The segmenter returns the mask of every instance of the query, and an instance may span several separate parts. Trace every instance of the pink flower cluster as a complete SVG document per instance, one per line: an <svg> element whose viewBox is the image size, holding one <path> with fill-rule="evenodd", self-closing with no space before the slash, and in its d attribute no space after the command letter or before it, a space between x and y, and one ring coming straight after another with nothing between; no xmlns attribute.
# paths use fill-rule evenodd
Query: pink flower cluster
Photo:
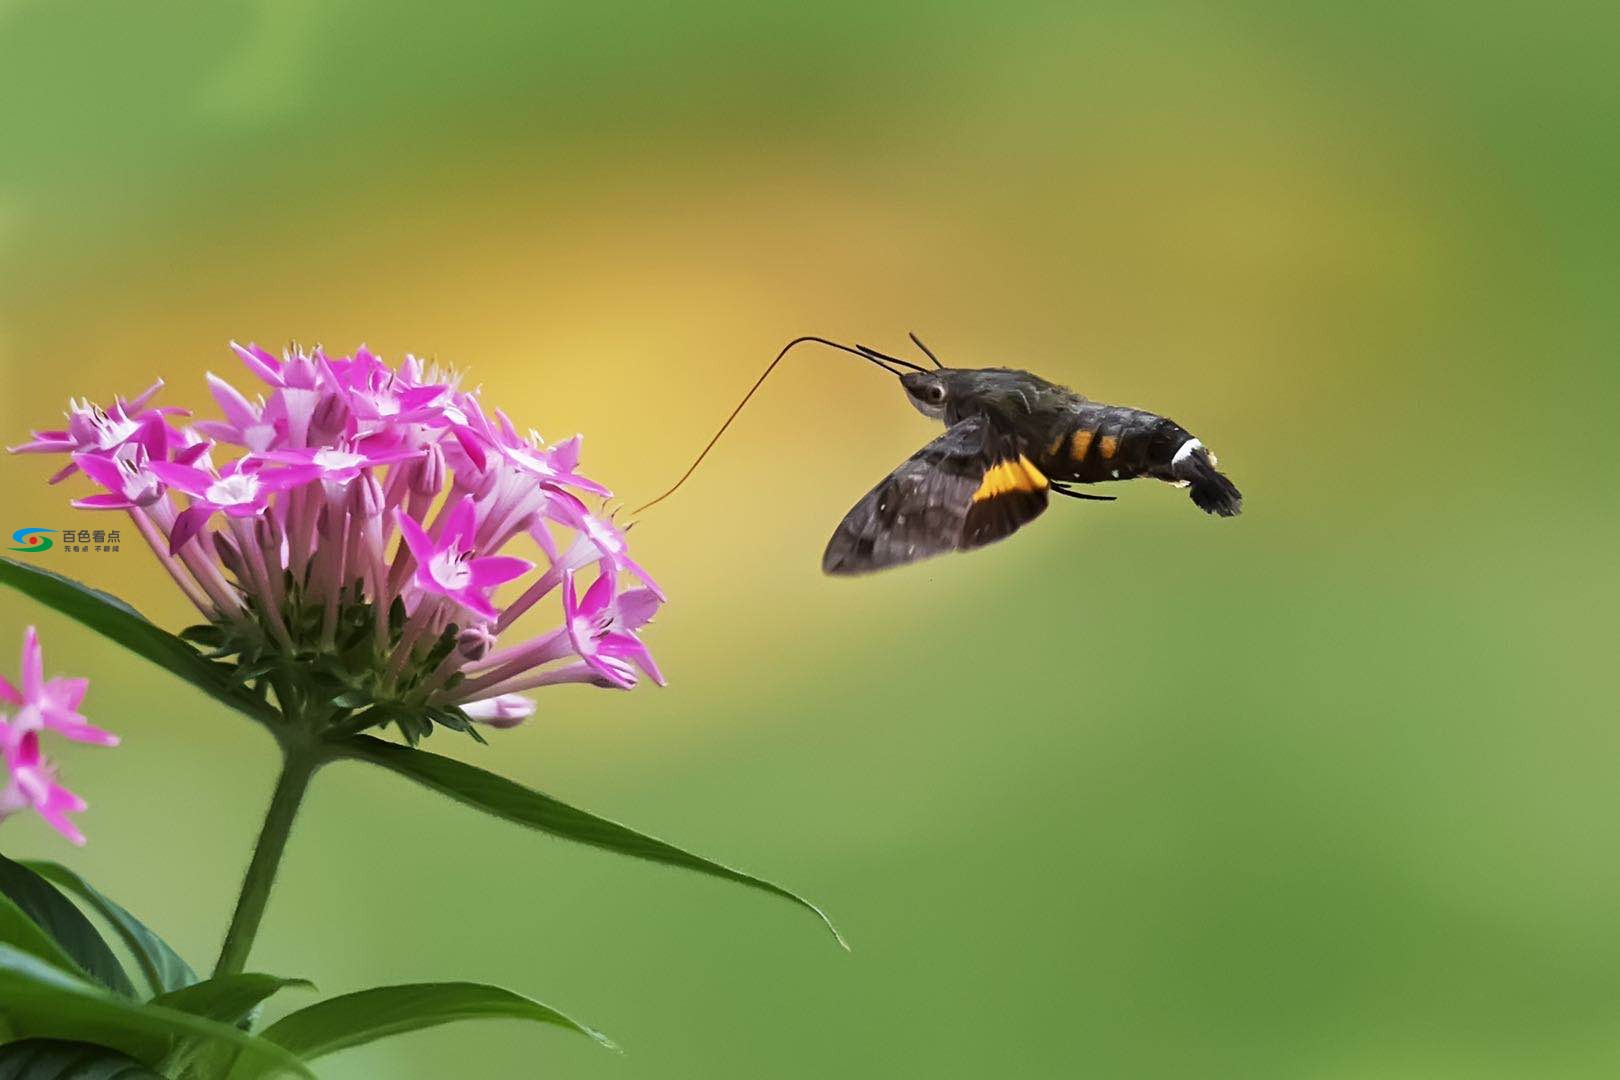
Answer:
<svg viewBox="0 0 1620 1080"><path fill-rule="evenodd" d="M73 506L126 512L175 583L206 617L219 655L294 658L317 690L274 687L284 711L295 709L350 730L411 715L512 727L535 709L520 692L554 684L581 683L629 689L642 677L664 681L638 633L663 601L663 593L627 552L625 533L581 498L609 496L607 489L579 474L580 437L545 444L532 430L525 436L501 411L486 412L477 391L462 391L457 378L408 356L396 370L363 347L350 357L294 350L279 358L255 346L232 346L263 389L250 397L211 373L207 381L221 417L187 423L185 411L149 406L161 384L107 409L73 401L65 430L40 432L14 452L69 454L54 483L80 470L101 489ZM517 619L555 591L561 599L561 622L527 640L513 628ZM505 553L515 542L532 541L531 558ZM574 579L592 572L588 587Z"/></svg>
<svg viewBox="0 0 1620 1080"><path fill-rule="evenodd" d="M89 682L84 678L44 677L42 652L35 629L29 626L24 637L20 688L0 675L0 703L18 708L13 716L0 711L0 750L6 769L4 786L0 788L0 820L25 809L35 809L47 823L75 844L84 844L84 837L66 815L86 809L86 802L57 782L55 766L41 753L40 735L48 731L70 740L105 746L117 745L117 737L88 723L78 711Z"/></svg>

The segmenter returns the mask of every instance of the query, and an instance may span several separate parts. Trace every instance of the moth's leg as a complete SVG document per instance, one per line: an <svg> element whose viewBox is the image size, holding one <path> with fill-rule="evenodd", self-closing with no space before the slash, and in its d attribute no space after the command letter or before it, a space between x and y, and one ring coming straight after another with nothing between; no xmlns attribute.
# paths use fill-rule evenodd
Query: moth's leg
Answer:
<svg viewBox="0 0 1620 1080"><path fill-rule="evenodd" d="M1078 491L1053 481L1048 487L1052 492L1077 499L1092 501L1116 501L1117 497L1113 496L1100 495Z"/></svg>

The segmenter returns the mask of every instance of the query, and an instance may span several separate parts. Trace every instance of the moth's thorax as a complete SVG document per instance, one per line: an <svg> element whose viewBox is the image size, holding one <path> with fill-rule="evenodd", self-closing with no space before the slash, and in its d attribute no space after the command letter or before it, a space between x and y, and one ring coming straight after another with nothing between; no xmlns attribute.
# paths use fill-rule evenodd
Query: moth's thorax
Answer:
<svg viewBox="0 0 1620 1080"><path fill-rule="evenodd" d="M942 371L949 392L943 418L948 426L970 417L986 417L998 429L1022 444L1034 444L1045 440L1049 431L1064 420L1084 398L1073 392L1028 372L1012 369L991 368Z"/></svg>

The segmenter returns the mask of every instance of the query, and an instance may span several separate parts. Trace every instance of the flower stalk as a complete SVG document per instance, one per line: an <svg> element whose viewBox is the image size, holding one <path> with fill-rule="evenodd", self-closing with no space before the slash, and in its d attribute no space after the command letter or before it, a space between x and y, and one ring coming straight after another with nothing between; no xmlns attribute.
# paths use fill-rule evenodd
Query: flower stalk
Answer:
<svg viewBox="0 0 1620 1080"><path fill-rule="evenodd" d="M318 746L289 746L284 749L283 762L214 972L214 977L241 973L244 969L268 902L294 821L314 774L327 759Z"/></svg>

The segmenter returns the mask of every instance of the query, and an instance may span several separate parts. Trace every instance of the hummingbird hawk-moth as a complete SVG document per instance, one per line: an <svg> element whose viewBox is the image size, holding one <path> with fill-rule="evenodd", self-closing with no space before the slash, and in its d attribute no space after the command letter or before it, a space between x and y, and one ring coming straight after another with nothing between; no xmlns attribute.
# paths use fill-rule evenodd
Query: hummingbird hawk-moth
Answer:
<svg viewBox="0 0 1620 1080"><path fill-rule="evenodd" d="M851 509L834 532L823 556L823 570L830 574L857 574L912 562L943 552L977 548L1005 538L1044 512L1051 494L1104 501L1111 498L1077 490L1073 487L1148 477L1187 487L1193 503L1208 513L1228 517L1240 513L1242 497L1201 441L1168 418L1134 408L1103 404L1026 371L1004 368L946 368L913 336L937 367L929 370L861 346L855 347L870 359L911 369L896 373L909 400L923 415L944 421L948 430L902 463Z"/></svg>
<svg viewBox="0 0 1620 1080"><path fill-rule="evenodd" d="M1052 494L1087 500L1113 501L1075 487L1148 477L1187 488L1194 504L1207 513L1228 518L1241 512L1242 496L1201 441L1170 419L1135 408L1099 403L1026 371L1006 368L948 368L914 334L911 339L935 365L932 369L861 345L849 346L811 335L793 340L781 351L676 484L636 513L672 494L696 468L787 352L800 343L815 342L858 355L896 376L911 403L926 416L944 421L947 430L892 471L845 515L824 551L822 569L832 575L860 574L914 562L944 552L978 548L1007 537L1045 511Z"/></svg>

